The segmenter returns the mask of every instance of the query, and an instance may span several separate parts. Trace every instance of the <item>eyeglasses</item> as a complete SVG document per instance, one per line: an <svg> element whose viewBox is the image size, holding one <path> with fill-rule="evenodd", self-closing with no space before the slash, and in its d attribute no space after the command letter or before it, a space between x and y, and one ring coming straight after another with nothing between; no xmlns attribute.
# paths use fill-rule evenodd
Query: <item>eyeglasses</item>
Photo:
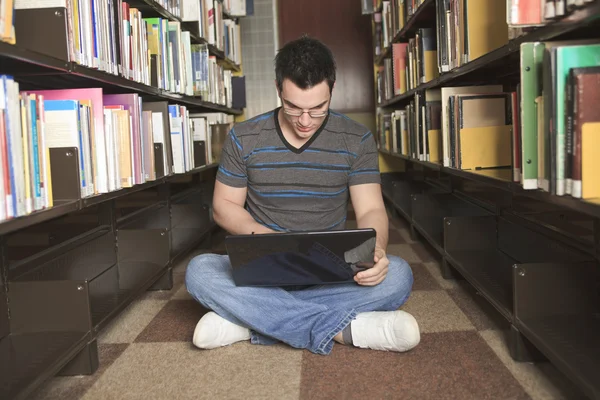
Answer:
<svg viewBox="0 0 600 400"><path fill-rule="evenodd" d="M308 113L311 118L320 118L325 117L328 113L328 111L313 111L295 110L291 110L287 109L284 107L283 109L284 113L285 113L291 116L297 117L301 117L305 112Z"/></svg>

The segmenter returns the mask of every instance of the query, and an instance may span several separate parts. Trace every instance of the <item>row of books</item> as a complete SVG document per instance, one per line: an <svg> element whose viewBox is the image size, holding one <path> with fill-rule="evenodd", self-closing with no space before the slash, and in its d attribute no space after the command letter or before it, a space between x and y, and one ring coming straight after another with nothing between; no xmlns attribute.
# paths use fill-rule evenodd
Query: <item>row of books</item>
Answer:
<svg viewBox="0 0 600 400"><path fill-rule="evenodd" d="M408 39L408 45L413 57L403 55L408 52L398 47L401 43L392 43L393 38L406 22L407 11L412 6L403 0L384 0L381 13L375 13L375 27L376 55L390 47L394 76L405 74L404 68L409 68L409 74L418 74L416 83L425 83L442 73L450 71L476 59L508 43L509 40L522 34L526 28L544 25L559 18L567 16L579 7L583 7L595 0L473 0L462 1L452 0L439 0L435 3L436 11L436 29L420 29L413 38ZM437 66L434 60L426 55L435 53L437 57ZM408 79L407 91L415 87L410 85L414 80ZM384 89L381 95L382 99L387 100ZM438 69L437 74L432 69ZM416 71L410 72L411 67ZM432 71L428 75L425 71Z"/></svg>
<svg viewBox="0 0 600 400"><path fill-rule="evenodd" d="M234 20L224 19L223 13L225 5L218 1L214 0L184 0L184 8L182 18L183 21L193 23L200 34L209 44L213 45L218 49L224 52L225 56L237 64L241 64L241 34L240 27Z"/></svg>
<svg viewBox="0 0 600 400"><path fill-rule="evenodd" d="M392 43L392 57L384 59L383 65L378 67L378 99L379 103L390 99L395 96L400 95L417 87L421 84L431 81L439 76L439 71L437 67L436 34L434 28L422 28L417 30L414 38L410 38L408 43Z"/></svg>
<svg viewBox="0 0 600 400"><path fill-rule="evenodd" d="M403 109L380 115L379 138L379 147L390 152L401 154L413 159L443 165L450 168L478 172L523 183L520 165L520 139L519 112L517 92L505 92L500 85L449 87L432 89L417 93L407 106ZM512 177L507 177L505 172L512 169Z"/></svg>
<svg viewBox="0 0 600 400"><path fill-rule="evenodd" d="M475 1L436 1L436 28L422 28L417 30L414 37L406 39L408 43L391 43L391 62L384 61L381 75L388 78L380 85L378 96L382 101L388 100L391 92L395 96L410 90L468 62L472 61L507 43L509 39L508 28L506 21L506 1L490 0L479 0ZM385 9L385 3L395 0L383 1Z"/></svg>
<svg viewBox="0 0 600 400"><path fill-rule="evenodd" d="M396 29L400 31L406 22L417 10L426 0L392 0L395 2L394 6L396 10L402 9L404 14L404 18L397 21ZM362 14L372 14L378 11L382 11L385 1L383 0L361 0Z"/></svg>
<svg viewBox="0 0 600 400"><path fill-rule="evenodd" d="M374 19L376 24L375 37L375 55L377 56L381 54L385 48L389 47L398 33L404 28L407 22L421 5L423 4L425 0L374 0L372 3L381 3L381 11L374 14ZM376 10L378 5L374 4Z"/></svg>
<svg viewBox="0 0 600 400"><path fill-rule="evenodd" d="M521 48L521 81L514 90L507 90L501 85L446 87L418 92L405 108L378 116L378 139L380 148L422 161L441 164L447 167L473 171L486 171L491 175L504 176L497 171L508 168L512 169L512 180L521 184L525 190L540 189L556 195L587 199L600 198L600 114L597 106L600 101L600 41L574 41L522 43Z"/></svg>
<svg viewBox="0 0 600 400"><path fill-rule="evenodd" d="M445 0L436 2L437 46L438 66L440 73L446 72L472 61L507 43L509 39L509 30L506 20L506 0L471 0L463 1Z"/></svg>
<svg viewBox="0 0 600 400"><path fill-rule="evenodd" d="M589 40L540 42L524 43L520 47L521 108L523 159L523 170L525 177L526 188L539 188L557 195L570 195L577 198L589 198L600 197L600 185L586 185L586 182L598 182L600 174L592 171L600 171L600 142L600 114L598 107L600 99L600 40L596 39Z"/></svg>
<svg viewBox="0 0 600 400"><path fill-rule="evenodd" d="M532 27L545 25L559 18L562 18L568 15L578 8L593 2L597 0L507 0L507 22L510 27Z"/></svg>
<svg viewBox="0 0 600 400"><path fill-rule="evenodd" d="M53 206L56 197L53 191L52 170L58 166L52 163L51 148L74 148L79 170L80 194L82 198L126 188L168 175L182 173L207 164L218 162L223 141L233 123L232 116L190 113L185 106L165 101L144 102L137 94L104 94L102 88L94 88L20 91L18 82L8 75L1 75L0 80L0 220L26 215L32 212ZM62 178L63 171L53 174Z"/></svg>
<svg viewBox="0 0 600 400"><path fill-rule="evenodd" d="M153 0L156 4L168 11L176 17L179 18L181 17L182 9L182 5L181 3L186 0Z"/></svg>
<svg viewBox="0 0 600 400"><path fill-rule="evenodd" d="M206 44L192 44L192 38L179 21L172 21L162 18L145 18L140 10L121 0L108 0L101 2L94 0L81 0L72 8L70 2L66 2L64 7L51 7L53 2L44 7L37 2L16 2L16 15L17 45L103 71L171 92L193 96L203 96L203 100L209 101L226 106L231 93L225 94L225 88L231 86L230 77L218 63L216 56L210 55ZM51 15L54 26L47 26L54 33L40 36L40 32L30 27L32 23L45 24ZM240 53L239 36L235 41L235 49L230 52L236 56ZM64 13L62 20L54 15L58 8ZM234 22L228 21L227 26ZM59 44L62 40L64 47Z"/></svg>

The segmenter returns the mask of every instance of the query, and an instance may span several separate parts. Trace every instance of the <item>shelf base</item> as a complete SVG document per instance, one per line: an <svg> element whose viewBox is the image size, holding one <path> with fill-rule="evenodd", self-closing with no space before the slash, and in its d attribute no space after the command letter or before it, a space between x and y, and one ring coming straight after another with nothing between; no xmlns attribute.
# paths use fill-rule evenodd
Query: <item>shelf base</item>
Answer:
<svg viewBox="0 0 600 400"><path fill-rule="evenodd" d="M592 398L600 398L600 340L600 316L596 315L584 316L553 315L548 317L522 321L517 320L517 327L536 347L543 351L553 363L561 366L561 370L582 388L585 393Z"/></svg>
<svg viewBox="0 0 600 400"><path fill-rule="evenodd" d="M97 342L98 341L94 340L89 343L75 357L57 374L63 376L86 375L90 375L96 372L99 366L99 358Z"/></svg>
<svg viewBox="0 0 600 400"><path fill-rule="evenodd" d="M87 333L81 332L40 332L25 334L12 334L0 340L0 359L4 361L0 365L0 398L26 398L39 384L60 371L67 363L71 359L86 346Z"/></svg>
<svg viewBox="0 0 600 400"><path fill-rule="evenodd" d="M511 324L508 341L509 341L509 348L511 357L516 361L521 362L542 362L547 361L547 358L519 331L517 327Z"/></svg>

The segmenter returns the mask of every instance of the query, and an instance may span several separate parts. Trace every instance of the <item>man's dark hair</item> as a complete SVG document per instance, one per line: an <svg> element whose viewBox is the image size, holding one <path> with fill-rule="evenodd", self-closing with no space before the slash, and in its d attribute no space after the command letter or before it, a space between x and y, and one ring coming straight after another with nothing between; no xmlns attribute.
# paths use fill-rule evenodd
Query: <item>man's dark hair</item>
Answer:
<svg viewBox="0 0 600 400"><path fill-rule="evenodd" d="M336 77L336 64L331 50L324 44L316 39L304 35L298 39L289 42L281 48L275 58L276 85L281 92L283 82L286 78L302 89L306 89L314 86L326 80L329 86L331 93Z"/></svg>

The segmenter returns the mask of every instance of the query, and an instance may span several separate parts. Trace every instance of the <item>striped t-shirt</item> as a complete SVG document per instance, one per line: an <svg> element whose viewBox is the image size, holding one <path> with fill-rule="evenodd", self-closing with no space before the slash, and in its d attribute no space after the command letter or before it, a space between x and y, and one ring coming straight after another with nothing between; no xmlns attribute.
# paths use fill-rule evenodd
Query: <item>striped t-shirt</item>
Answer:
<svg viewBox="0 0 600 400"><path fill-rule="evenodd" d="M256 221L276 231L304 231L345 229L349 195L349 186L368 183L380 183L377 149L372 133L364 126L341 114L331 111L315 134L299 149L289 144L283 135L278 120L278 109L269 112L234 126L224 143L217 179L224 184L235 187L247 187L246 208Z"/></svg>

